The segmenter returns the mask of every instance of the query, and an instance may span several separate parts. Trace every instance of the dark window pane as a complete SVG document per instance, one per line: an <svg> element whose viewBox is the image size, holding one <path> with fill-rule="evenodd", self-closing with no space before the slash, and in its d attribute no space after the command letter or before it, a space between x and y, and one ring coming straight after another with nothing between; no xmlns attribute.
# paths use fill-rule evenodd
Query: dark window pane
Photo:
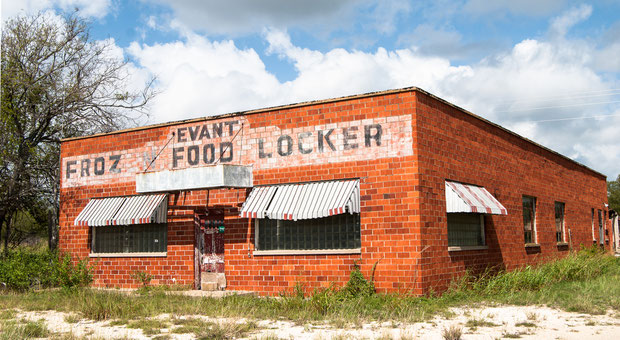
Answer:
<svg viewBox="0 0 620 340"><path fill-rule="evenodd" d="M258 222L258 232L257 249L262 250L275 250L280 249L293 250L316 249L347 249L358 248L361 246L360 237L360 227L359 214L342 214L324 218L293 221L289 220L280 220L260 219Z"/></svg>
<svg viewBox="0 0 620 340"><path fill-rule="evenodd" d="M534 239L536 222L535 219L535 212L536 200L534 197L522 196L522 201L524 228L524 237L525 243L531 243L536 242L535 237Z"/></svg>
<svg viewBox="0 0 620 340"><path fill-rule="evenodd" d="M555 202L555 214L556 236L556 241L559 242L563 242L564 219L564 203L559 202Z"/></svg>
<svg viewBox="0 0 620 340"><path fill-rule="evenodd" d="M93 248L95 253L132 253L155 252L166 252L167 248L167 224L145 224L143 225L111 226L94 227L95 239L95 243Z"/></svg>
<svg viewBox="0 0 620 340"><path fill-rule="evenodd" d="M472 213L447 213L448 237L448 246L479 246L484 245L484 241L483 237L484 235L481 223L481 215Z"/></svg>

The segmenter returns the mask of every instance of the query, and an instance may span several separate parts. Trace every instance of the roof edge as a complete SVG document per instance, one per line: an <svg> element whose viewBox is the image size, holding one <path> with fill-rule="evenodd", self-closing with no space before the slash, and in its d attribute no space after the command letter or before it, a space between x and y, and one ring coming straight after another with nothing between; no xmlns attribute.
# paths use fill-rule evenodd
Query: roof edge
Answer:
<svg viewBox="0 0 620 340"><path fill-rule="evenodd" d="M324 104L363 98L379 96L390 94L409 92L416 91L426 92L416 87L406 87L404 88L385 90L332 98L294 103L256 109L241 111L202 117L154 124L131 128L124 129L108 132L82 136L61 139L61 142L69 141L92 138L103 136L119 134L144 130L155 128L178 125L234 117L243 116L262 113L277 110L281 110L314 105Z"/></svg>

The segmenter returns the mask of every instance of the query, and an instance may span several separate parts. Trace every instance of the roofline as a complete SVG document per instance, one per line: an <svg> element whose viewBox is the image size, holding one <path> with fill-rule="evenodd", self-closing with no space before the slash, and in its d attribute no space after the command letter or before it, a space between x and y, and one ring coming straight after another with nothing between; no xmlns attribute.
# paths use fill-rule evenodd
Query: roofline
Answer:
<svg viewBox="0 0 620 340"><path fill-rule="evenodd" d="M244 116L279 110L289 109L314 105L332 103L357 99L409 92L418 92L432 98L437 101L456 109L470 116L480 120L505 132L571 162L596 174L606 179L607 176L587 166L551 149L518 134L500 125L473 113L461 107L449 102L418 87L413 86L401 88L370 92L366 93L325 99L295 103L250 110L240 111L229 113L190 119L167 122L120 130L104 133L61 139L61 142L71 141L99 137L151 129L155 128L179 125L213 120L225 118Z"/></svg>

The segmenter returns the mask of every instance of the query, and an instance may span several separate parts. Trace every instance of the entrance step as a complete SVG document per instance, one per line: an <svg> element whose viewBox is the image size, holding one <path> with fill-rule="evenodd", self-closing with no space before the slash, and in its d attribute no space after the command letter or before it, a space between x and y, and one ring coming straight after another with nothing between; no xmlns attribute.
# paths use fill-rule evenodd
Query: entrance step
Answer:
<svg viewBox="0 0 620 340"><path fill-rule="evenodd" d="M226 279L224 273L220 273L202 272L201 275L201 290L206 291L211 291L224 290L226 286Z"/></svg>

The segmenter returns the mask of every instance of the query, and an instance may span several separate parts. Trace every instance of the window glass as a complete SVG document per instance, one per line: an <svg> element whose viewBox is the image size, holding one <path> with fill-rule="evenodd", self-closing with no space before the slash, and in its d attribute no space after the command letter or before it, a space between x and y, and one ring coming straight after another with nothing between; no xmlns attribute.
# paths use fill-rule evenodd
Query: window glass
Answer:
<svg viewBox="0 0 620 340"><path fill-rule="evenodd" d="M564 242L564 203L559 202L555 202L555 214L556 236L556 241L559 242Z"/></svg>
<svg viewBox="0 0 620 340"><path fill-rule="evenodd" d="M93 227L93 242L92 253L136 253L167 252L167 224L141 224L139 225L105 226Z"/></svg>
<svg viewBox="0 0 620 340"><path fill-rule="evenodd" d="M289 220L261 219L257 220L258 226L256 248L258 250L305 250L328 249L355 249L361 247L360 226L360 218L359 214L341 214L323 218L299 220L295 221Z"/></svg>
<svg viewBox="0 0 620 340"><path fill-rule="evenodd" d="M533 197L523 196L522 203L523 207L523 211L524 233L525 243L536 243L535 234L535 229L536 225L535 216L535 207L536 199Z"/></svg>
<svg viewBox="0 0 620 340"><path fill-rule="evenodd" d="M471 213L447 213L448 235L448 246L481 246L485 244L484 233L483 215Z"/></svg>
<svg viewBox="0 0 620 340"><path fill-rule="evenodd" d="M599 232L599 244L603 245L604 243L604 234L603 219L603 215L601 210L598 210L598 214Z"/></svg>
<svg viewBox="0 0 620 340"><path fill-rule="evenodd" d="M596 240L595 233L595 209L593 208L591 209L591 213L592 231L592 236L593 240Z"/></svg>

